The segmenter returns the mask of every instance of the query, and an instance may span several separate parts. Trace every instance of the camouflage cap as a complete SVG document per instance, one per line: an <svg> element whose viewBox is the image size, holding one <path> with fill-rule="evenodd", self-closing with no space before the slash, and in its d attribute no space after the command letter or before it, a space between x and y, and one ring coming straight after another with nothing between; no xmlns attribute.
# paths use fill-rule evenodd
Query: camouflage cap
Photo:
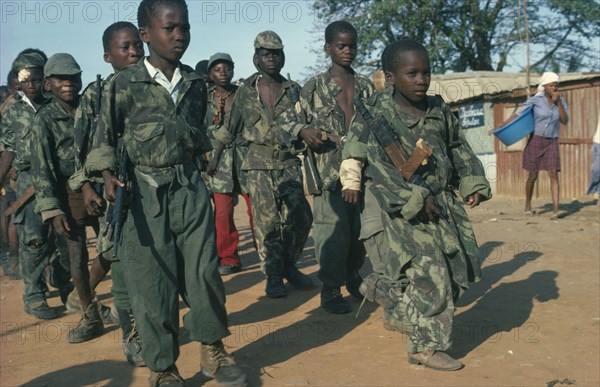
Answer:
<svg viewBox="0 0 600 387"><path fill-rule="evenodd" d="M283 49L284 46L280 37L273 31L268 30L260 33L256 36L254 43L254 48L277 49Z"/></svg>
<svg viewBox="0 0 600 387"><path fill-rule="evenodd" d="M43 68L45 64L45 60L40 54L31 52L33 53L28 53L19 55L14 61L11 68L13 72L18 73L24 69L39 68Z"/></svg>
<svg viewBox="0 0 600 387"><path fill-rule="evenodd" d="M209 58L207 67L209 71L215 65L219 62L224 62L222 61L229 62L232 66L234 63L230 55L226 53L219 52L214 54Z"/></svg>
<svg viewBox="0 0 600 387"><path fill-rule="evenodd" d="M65 53L59 53L55 54L49 58L44 67L44 77L48 77L52 75L74 75L79 74L82 72L80 67L73 57L69 54Z"/></svg>

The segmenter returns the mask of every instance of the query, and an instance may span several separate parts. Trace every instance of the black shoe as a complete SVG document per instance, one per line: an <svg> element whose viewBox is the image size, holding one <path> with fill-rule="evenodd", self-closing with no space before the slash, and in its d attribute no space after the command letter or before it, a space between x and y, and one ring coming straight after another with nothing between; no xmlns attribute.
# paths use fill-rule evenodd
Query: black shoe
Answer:
<svg viewBox="0 0 600 387"><path fill-rule="evenodd" d="M235 273L237 273L241 271L241 266L226 264L227 265L223 265L219 266L218 270L221 276L222 275L229 275Z"/></svg>
<svg viewBox="0 0 600 387"><path fill-rule="evenodd" d="M212 344L201 344L201 370L204 375L208 377L215 378L218 384L222 386L246 386L246 376L242 369L236 364L232 356L226 352L222 342L220 340Z"/></svg>
<svg viewBox="0 0 600 387"><path fill-rule="evenodd" d="M287 296L287 290L283 282L283 277L276 275L271 275L267 277L266 292L267 297L272 298L281 298Z"/></svg>
<svg viewBox="0 0 600 387"><path fill-rule="evenodd" d="M342 296L339 288L335 288L329 287L324 285L321 291L321 307L330 313L339 314L345 314L351 312L351 306Z"/></svg>
<svg viewBox="0 0 600 387"><path fill-rule="evenodd" d="M148 380L150 387L168 387L185 386L185 382L179 373L176 366L173 366L168 369L163 371L157 372L152 371Z"/></svg>
<svg viewBox="0 0 600 387"><path fill-rule="evenodd" d="M295 265L286 263L283 276L290 284L296 288L303 290L307 290L313 288L314 284L311 278L298 270Z"/></svg>
<svg viewBox="0 0 600 387"><path fill-rule="evenodd" d="M34 317L40 319L46 320L58 318L60 314L57 309L49 307L46 301L41 301L25 304L24 308L25 312Z"/></svg>
<svg viewBox="0 0 600 387"><path fill-rule="evenodd" d="M353 272L346 281L346 288L349 293L354 297L361 300L363 299L363 295L360 293L359 288L363 281L362 277L360 276L358 272Z"/></svg>

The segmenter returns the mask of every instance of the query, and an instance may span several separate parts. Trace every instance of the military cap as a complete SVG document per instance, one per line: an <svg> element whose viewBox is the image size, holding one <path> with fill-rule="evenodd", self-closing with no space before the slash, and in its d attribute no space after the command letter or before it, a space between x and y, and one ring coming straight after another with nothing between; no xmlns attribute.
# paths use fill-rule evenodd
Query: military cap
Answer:
<svg viewBox="0 0 600 387"><path fill-rule="evenodd" d="M74 75L79 74L82 72L80 67L73 57L69 54L65 53L57 53L50 57L46 63L44 67L44 77L48 77L54 75Z"/></svg>
<svg viewBox="0 0 600 387"><path fill-rule="evenodd" d="M227 62L233 65L234 63L230 55L226 53L219 52L214 54L209 58L207 69L208 68L209 72L211 68L219 62Z"/></svg>
<svg viewBox="0 0 600 387"><path fill-rule="evenodd" d="M31 52L32 53L27 53L19 55L14 61L11 68L13 72L18 73L23 69L38 68L43 68L45 64L45 60L41 55L37 53Z"/></svg>
<svg viewBox="0 0 600 387"><path fill-rule="evenodd" d="M256 36L254 43L254 48L277 49L283 49L284 47L280 37L273 31L268 30L260 33Z"/></svg>

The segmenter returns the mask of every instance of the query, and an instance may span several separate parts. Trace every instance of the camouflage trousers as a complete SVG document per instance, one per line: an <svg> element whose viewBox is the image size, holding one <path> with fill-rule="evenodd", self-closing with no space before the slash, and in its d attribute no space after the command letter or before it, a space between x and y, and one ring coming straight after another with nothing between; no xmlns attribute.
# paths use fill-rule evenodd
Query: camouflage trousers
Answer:
<svg viewBox="0 0 600 387"><path fill-rule="evenodd" d="M365 257L365 248L359 238L361 225L360 220L360 204L355 205L345 202L341 195L341 188L334 191L323 190L322 194L314 196L313 203L314 229L313 236L315 243L316 257L320 264L319 279L323 284L332 287L340 287L345 285L347 278L362 267Z"/></svg>
<svg viewBox="0 0 600 387"><path fill-rule="evenodd" d="M313 218L310 206L304 195L301 172L299 164L280 170L249 170L247 174L249 191L252 202L252 209L258 252L263 273L267 275L282 275L285 261L294 264L300 257L309 234Z"/></svg>
<svg viewBox="0 0 600 387"><path fill-rule="evenodd" d="M49 259L54 251L54 247L49 240L50 226L42 222L41 216L34 211L36 203L35 197L19 208L15 214L14 221L19 238L19 258L21 274L24 284L23 304L35 303L46 299L45 293L48 288L43 279L44 269L49 263ZM53 263L53 284L59 288L67 286L70 281L70 267L67 247L64 238L57 238L55 241L60 253L57 259ZM17 187L17 195L21 196L32 182L31 175L27 172L20 172Z"/></svg>
<svg viewBox="0 0 600 387"><path fill-rule="evenodd" d="M191 340L207 343L212 343L228 335L224 285L217 269L219 264L215 243L214 219L208 193L199 172L179 165L173 168L176 174L172 181L160 184L156 187L147 181L157 176L136 172L132 184L134 199L127 214L118 248L123 254L121 260L125 281L142 343L144 361L151 371L162 371L174 365L179 355L179 294L190 308L182 319Z"/></svg>
<svg viewBox="0 0 600 387"><path fill-rule="evenodd" d="M365 182L364 191L363 202L360 214L360 220L361 226L359 239L363 241L367 256L372 265L374 272L382 275L385 271L385 265L383 257L388 250L388 245L387 240L383 232L382 211L376 199L370 189L372 183L370 179Z"/></svg>
<svg viewBox="0 0 600 387"><path fill-rule="evenodd" d="M450 348L452 327L454 311L454 304L452 288L446 258L442 255L433 257L424 255L415 257L408 263L405 272L408 281L408 285L400 301L392 312L392 318L401 322L408 322L413 325L414 330L410 337L408 345L408 352L413 353L421 352L427 348L444 351Z"/></svg>

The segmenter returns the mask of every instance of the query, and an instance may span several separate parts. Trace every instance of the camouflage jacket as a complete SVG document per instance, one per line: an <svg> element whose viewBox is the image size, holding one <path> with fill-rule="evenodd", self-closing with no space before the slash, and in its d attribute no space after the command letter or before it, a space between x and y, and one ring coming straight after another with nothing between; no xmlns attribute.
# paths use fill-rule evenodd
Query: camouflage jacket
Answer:
<svg viewBox="0 0 600 387"><path fill-rule="evenodd" d="M60 104L54 97L47 102L36 113L32 129L33 135L32 168L33 172L33 181L37 197L36 212L40 213L44 221L66 212L66 181L75 171L74 142L74 119Z"/></svg>
<svg viewBox="0 0 600 387"><path fill-rule="evenodd" d="M291 85L284 81L283 93L277 98L272 116L259 98L257 82L260 78L260 73L256 73L245 80L243 85L239 88L235 96L232 109L224 124L215 134L215 139L223 144L230 144L239 134L234 131L241 127L241 137L249 143L248 152L241 166L242 170L265 169L284 169L291 165L298 164L300 160L296 157L294 146L298 141L299 132L305 125L297 121L295 110L290 93L290 87L301 89L298 84L293 81Z"/></svg>
<svg viewBox="0 0 600 387"><path fill-rule="evenodd" d="M79 192L83 183L87 181L102 183L102 179L86 176L83 167L86 159L92 147L93 138L94 138L100 113L99 109L102 104L102 96L100 101L100 106L97 107L97 80L87 86L83 91L75 117L75 128L74 151L76 172L69 178L69 184L72 190ZM102 80L100 88L101 94L103 95L107 92L109 83L114 74L111 74L107 79Z"/></svg>
<svg viewBox="0 0 600 387"><path fill-rule="evenodd" d="M32 138L32 127L36 111L26 100L26 96L18 99L5 113L0 124L0 131L1 135L0 139L3 149L15 153L15 158L12 165L18 172L28 171L31 169L32 147L33 147Z"/></svg>
<svg viewBox="0 0 600 387"><path fill-rule="evenodd" d="M241 131L241 126L230 131L236 135L236 140L227 145L221 155L219 164L216 172L214 176L206 176L207 181L210 188L213 192L220 193L232 193L237 189L244 193L248 192L246 186L246 178L245 173L241 171L241 164L248 150L248 143L241 136L237 136ZM207 128L208 134L214 149L219 142L215 139L215 134L222 126L226 117L221 117L220 122L214 122L218 107L214 97L214 92L215 88L213 85L208 92L208 101L205 125ZM238 89L236 85L234 93ZM241 124L242 120L237 122ZM213 156L211 151L210 157Z"/></svg>
<svg viewBox="0 0 600 387"><path fill-rule="evenodd" d="M338 136L348 135L345 128L345 114L336 101L336 97L342 90L327 72L312 78L304 85L301 95L302 106L305 112L308 126ZM339 181L339 172L343 147L328 139L321 147L313 150L318 170L323 184L323 188L327 190L335 190L342 186ZM362 99L367 99L376 91L373 84L366 76L355 74L355 95L360 95Z"/></svg>
<svg viewBox="0 0 600 387"><path fill-rule="evenodd" d="M393 98L393 87L371 97L367 106L373 115L381 115L390 123L407 154L411 154L418 139L423 138L434 151L423 171L418 171L425 182L423 187L406 181L375 138L373 132L368 133L367 148L368 164L366 174L373 180L372 191L382 209L387 214L383 221L388 240L393 241L399 261L397 271L413 257L439 248L447 256L454 281L463 288L480 277L479 251L473 230L463 205L452 188L456 187L464 199L477 192L485 200L491 198L491 190L481 163L472 151L459 128L458 120L440 97L428 97L429 108L424 118L420 118L401 112ZM425 198L430 194L434 195L442 215L438 222L423 222L418 215L424 205Z"/></svg>
<svg viewBox="0 0 600 387"><path fill-rule="evenodd" d="M145 176L153 176L148 183L159 186L170 183L177 174L180 181L185 178L179 175L180 166L197 166L198 156L212 149L204 124L207 96L204 81L188 66L180 65L182 81L176 104L167 90L152 79L145 66L144 60L116 74L111 81L104 99L98 124L91 151L86 160L84 169L87 176L99 176L103 170L117 171L117 160L118 142L121 138L130 160L130 165Z"/></svg>

